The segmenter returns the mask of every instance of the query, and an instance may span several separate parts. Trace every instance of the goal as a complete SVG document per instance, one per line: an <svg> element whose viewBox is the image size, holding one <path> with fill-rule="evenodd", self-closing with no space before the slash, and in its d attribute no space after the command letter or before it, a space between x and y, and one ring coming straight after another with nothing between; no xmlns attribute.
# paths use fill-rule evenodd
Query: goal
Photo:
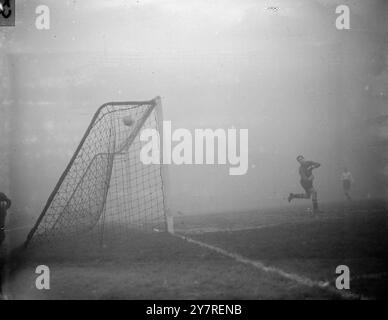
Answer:
<svg viewBox="0 0 388 320"><path fill-rule="evenodd" d="M95 114L80 143L66 168L48 199L44 208L36 223L28 235L25 245L42 241L46 242L60 239L90 236L98 236L101 240L107 237L118 237L134 228L158 231L172 231L172 227L167 225L168 209L166 200L167 192L167 175L165 167L161 164L143 164L140 160L140 152L143 144L140 140L140 131L146 128L153 128L159 132L162 120L161 99L158 97L150 101L134 102L112 102L102 105ZM159 143L159 154L162 158L162 143ZM131 125L125 124L124 118L131 119Z"/></svg>

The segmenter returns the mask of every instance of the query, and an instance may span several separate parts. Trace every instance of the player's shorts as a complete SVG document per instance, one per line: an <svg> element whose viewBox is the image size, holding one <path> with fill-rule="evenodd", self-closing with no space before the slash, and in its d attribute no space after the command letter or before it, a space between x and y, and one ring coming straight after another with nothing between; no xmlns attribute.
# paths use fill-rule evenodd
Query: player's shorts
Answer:
<svg viewBox="0 0 388 320"><path fill-rule="evenodd" d="M349 191L351 187L351 181L349 180L343 180L343 186L344 190Z"/></svg>
<svg viewBox="0 0 388 320"><path fill-rule="evenodd" d="M308 193L309 193L313 187L313 181L309 180L300 180L300 183L303 188L307 194Z"/></svg>

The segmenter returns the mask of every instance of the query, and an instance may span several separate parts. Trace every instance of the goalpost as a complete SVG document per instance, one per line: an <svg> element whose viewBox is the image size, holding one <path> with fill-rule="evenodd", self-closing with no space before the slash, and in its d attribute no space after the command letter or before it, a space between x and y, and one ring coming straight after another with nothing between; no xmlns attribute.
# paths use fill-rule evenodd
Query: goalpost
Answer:
<svg viewBox="0 0 388 320"><path fill-rule="evenodd" d="M162 118L161 99L158 97L150 101L130 102L112 102L102 105L97 111L70 161L51 194L39 218L27 237L26 246L33 242L48 241L89 236L97 236L100 240L110 237L116 237L128 232L133 228L139 228L148 230L173 232L173 228L166 198L168 197L168 176L165 168L162 163L163 150L160 142L159 147L161 160L159 165L154 164L146 165L140 161L140 152L142 145L140 138L141 129L150 128L156 129L159 133L162 126ZM131 125L125 124L124 118L132 119Z"/></svg>

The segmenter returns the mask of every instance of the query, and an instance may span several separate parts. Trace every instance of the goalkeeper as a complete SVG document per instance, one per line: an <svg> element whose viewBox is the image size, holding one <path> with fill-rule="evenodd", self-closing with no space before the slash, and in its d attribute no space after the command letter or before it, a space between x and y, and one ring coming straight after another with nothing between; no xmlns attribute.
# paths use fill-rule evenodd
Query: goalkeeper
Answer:
<svg viewBox="0 0 388 320"><path fill-rule="evenodd" d="M0 192L0 248L5 238L5 221L7 213L7 211L10 207L11 205L11 201L4 193Z"/></svg>
<svg viewBox="0 0 388 320"><path fill-rule="evenodd" d="M288 199L289 202L294 199L312 199L313 207L313 212L314 214L322 212L318 208L317 192L313 186L314 177L312 173L312 170L322 166L318 163L313 161L304 160L306 159L301 155L299 155L296 160L300 163L299 172L301 179L300 181L301 185L305 191L305 193L298 194L290 193Z"/></svg>
<svg viewBox="0 0 388 320"><path fill-rule="evenodd" d="M4 299L3 298L2 291L2 280L5 255L4 253L5 249L1 247L5 238L5 222L7 211L10 207L11 206L11 202L8 198L4 193L0 192L0 300Z"/></svg>

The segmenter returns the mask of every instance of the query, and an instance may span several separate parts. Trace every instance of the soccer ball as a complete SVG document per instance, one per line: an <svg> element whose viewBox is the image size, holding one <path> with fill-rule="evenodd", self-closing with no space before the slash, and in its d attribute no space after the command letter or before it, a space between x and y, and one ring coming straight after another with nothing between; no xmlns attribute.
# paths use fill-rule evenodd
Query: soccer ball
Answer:
<svg viewBox="0 0 388 320"><path fill-rule="evenodd" d="M132 126L134 123L135 122L131 116L125 116L123 119L123 121L124 125L128 126Z"/></svg>

